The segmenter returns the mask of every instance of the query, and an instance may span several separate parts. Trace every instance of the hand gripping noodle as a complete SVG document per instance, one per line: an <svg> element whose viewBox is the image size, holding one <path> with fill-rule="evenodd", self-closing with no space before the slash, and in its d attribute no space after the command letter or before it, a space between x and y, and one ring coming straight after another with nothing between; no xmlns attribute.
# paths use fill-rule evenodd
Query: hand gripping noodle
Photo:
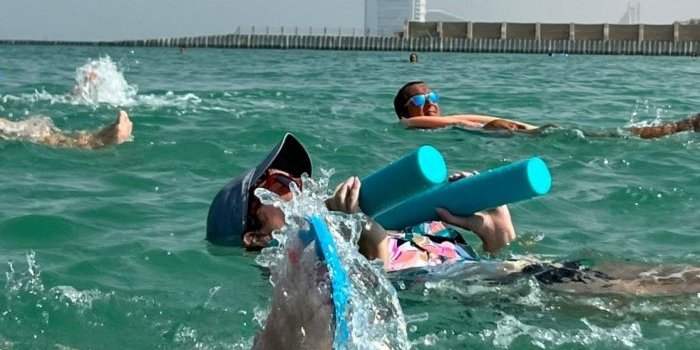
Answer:
<svg viewBox="0 0 700 350"><path fill-rule="evenodd" d="M479 174L425 189L420 189L404 187L404 191L410 194L405 199L392 206L386 207L380 212L366 213L386 229L399 230L422 222L440 220L435 208L445 208L454 215L467 216L479 211L540 196L548 193L551 187L551 175L544 161L536 156L483 172ZM376 183L368 187L363 183L362 192L377 191L371 198L381 198L382 188L387 187L391 188L394 184L390 183L380 184ZM361 202L362 210L366 204L373 208L375 203ZM417 177L418 175L405 174L406 178ZM386 177L385 181L389 182L392 180Z"/></svg>
<svg viewBox="0 0 700 350"><path fill-rule="evenodd" d="M336 243L325 222L318 214L305 218L309 224L309 230L305 232L300 232L300 236L305 245L315 241L316 252L321 260L324 260L328 268L332 291L332 299L334 307L335 334L334 337L334 348L339 348L346 344L349 338L350 333L350 329L346 315L346 311L350 297L350 282L348 274L338 253Z"/></svg>
<svg viewBox="0 0 700 350"><path fill-rule="evenodd" d="M447 169L444 158L438 150L431 146L425 145L394 162L362 179L362 187L359 199L362 211L369 216L373 216L399 203L416 194L447 182Z"/></svg>

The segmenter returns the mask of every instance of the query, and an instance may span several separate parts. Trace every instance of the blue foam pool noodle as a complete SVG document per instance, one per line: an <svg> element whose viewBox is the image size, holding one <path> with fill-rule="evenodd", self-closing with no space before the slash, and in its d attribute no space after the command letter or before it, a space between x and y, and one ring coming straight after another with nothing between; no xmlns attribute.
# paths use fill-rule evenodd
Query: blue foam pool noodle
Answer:
<svg viewBox="0 0 700 350"><path fill-rule="evenodd" d="M433 147L428 145L424 145L362 179L359 201L362 211L367 215L372 216L418 193L446 182L447 176L447 167L441 153Z"/></svg>
<svg viewBox="0 0 700 350"><path fill-rule="evenodd" d="M338 251L338 247L324 219L316 214L305 218L309 224L309 230L300 232L300 237L305 245L315 241L315 248L319 258L325 262L329 272L329 276L331 284L331 297L334 308L335 335L334 336L334 348L344 348L349 340L350 334L350 326L346 318L346 314L350 300L351 284L347 269L344 265Z"/></svg>
<svg viewBox="0 0 700 350"><path fill-rule="evenodd" d="M424 222L439 220L436 208L443 208L455 215L467 216L482 210L520 201L548 193L551 187L551 175L544 161L538 157L522 160L433 188L415 195L373 216L375 220L386 229L399 230Z"/></svg>

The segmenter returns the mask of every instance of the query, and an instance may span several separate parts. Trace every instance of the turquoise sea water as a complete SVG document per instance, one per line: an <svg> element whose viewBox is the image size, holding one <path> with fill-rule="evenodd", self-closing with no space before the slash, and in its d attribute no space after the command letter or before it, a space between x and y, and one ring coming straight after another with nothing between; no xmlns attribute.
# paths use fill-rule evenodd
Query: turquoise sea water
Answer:
<svg viewBox="0 0 700 350"><path fill-rule="evenodd" d="M293 131L310 149L316 170L335 168L333 184L351 175L364 175L422 144L431 143L443 152L451 170L485 169L537 154L547 161L555 178L550 196L510 206L520 239L503 252L553 260L585 259L589 264L698 266L700 255L698 138L693 134L680 134L657 140L617 137L585 137L582 132L612 132L631 124L678 119L700 111L700 61L687 58L460 54L421 53L419 65L406 64L408 53L239 50L189 50L183 55L174 49L0 46L0 115L15 121L38 115L47 116L64 130L93 129L112 121L117 108L127 109L134 123L134 141L98 151L54 149L25 142L0 140L0 266L0 349L229 349L248 348L264 317L271 290L265 272L253 262L254 255L235 249L213 247L203 240L209 201L230 178L258 162L285 131ZM498 286L455 279L421 283L398 283L401 304L408 321L408 334L416 349L584 349L692 349L700 328L700 294L660 297L582 295L550 290L525 277L513 284ZM564 127L539 137L488 137L458 130L412 131L397 125L391 101L400 85L414 79L426 80L440 93L443 112L500 115L536 124L555 123ZM77 69L101 59L114 63L129 86L121 85L116 76L98 101L71 98ZM478 239L467 237L479 249Z"/></svg>

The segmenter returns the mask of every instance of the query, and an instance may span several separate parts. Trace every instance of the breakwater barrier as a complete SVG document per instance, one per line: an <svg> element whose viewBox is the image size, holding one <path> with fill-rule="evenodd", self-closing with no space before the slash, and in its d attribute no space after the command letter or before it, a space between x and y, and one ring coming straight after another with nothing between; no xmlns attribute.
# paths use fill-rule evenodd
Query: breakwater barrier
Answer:
<svg viewBox="0 0 700 350"><path fill-rule="evenodd" d="M373 36L366 32L360 35L329 32L325 30L322 34L285 33L283 27L280 33L207 35L188 37L114 41L45 41L23 40L0 40L0 44L29 45L81 45L104 46L205 48L342 50L365 51L418 51L492 53L534 53L628 55L700 56L700 24L649 25L572 24L447 22L408 22L403 32L390 37Z"/></svg>

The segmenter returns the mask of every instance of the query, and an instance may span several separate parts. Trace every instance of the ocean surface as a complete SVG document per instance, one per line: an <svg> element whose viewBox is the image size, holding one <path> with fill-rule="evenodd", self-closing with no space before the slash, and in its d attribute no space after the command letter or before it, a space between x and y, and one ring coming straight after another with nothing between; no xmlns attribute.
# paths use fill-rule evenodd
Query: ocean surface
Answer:
<svg viewBox="0 0 700 350"><path fill-rule="evenodd" d="M689 268L700 265L700 161L700 138L689 132L651 141L626 136L625 127L680 119L700 111L700 60L682 57L573 56L419 53L419 64L407 64L408 52L355 52L189 49L78 47L0 46L0 115L14 121L46 117L64 131L93 130L113 121L119 108L128 111L134 123L133 141L100 150L57 149L18 140L0 140L0 271L0 349L247 349L264 321L272 292L267 272L254 261L255 255L238 249L215 247L204 241L208 205L215 194L231 178L257 163L287 130L296 134L311 152L317 177L323 169L336 169L330 187L351 175L366 175L422 144L432 144L444 153L450 170L484 170L538 154L549 164L554 179L551 194L510 206L519 238L495 259L524 256L553 261L581 260L589 266L629 266ZM695 349L700 335L700 295L695 292L658 297L557 291L525 277L504 285L466 278L413 279L393 277L407 325L408 336L414 349ZM554 123L561 126L540 136L493 137L454 129L428 131L406 130L397 123L391 100L399 87L409 80L426 80L440 95L443 114L473 113L503 116L536 124ZM104 77L97 91L80 92L74 88L88 67ZM660 282L676 287L684 282L672 276ZM467 232L466 238L480 251L479 239Z"/></svg>

